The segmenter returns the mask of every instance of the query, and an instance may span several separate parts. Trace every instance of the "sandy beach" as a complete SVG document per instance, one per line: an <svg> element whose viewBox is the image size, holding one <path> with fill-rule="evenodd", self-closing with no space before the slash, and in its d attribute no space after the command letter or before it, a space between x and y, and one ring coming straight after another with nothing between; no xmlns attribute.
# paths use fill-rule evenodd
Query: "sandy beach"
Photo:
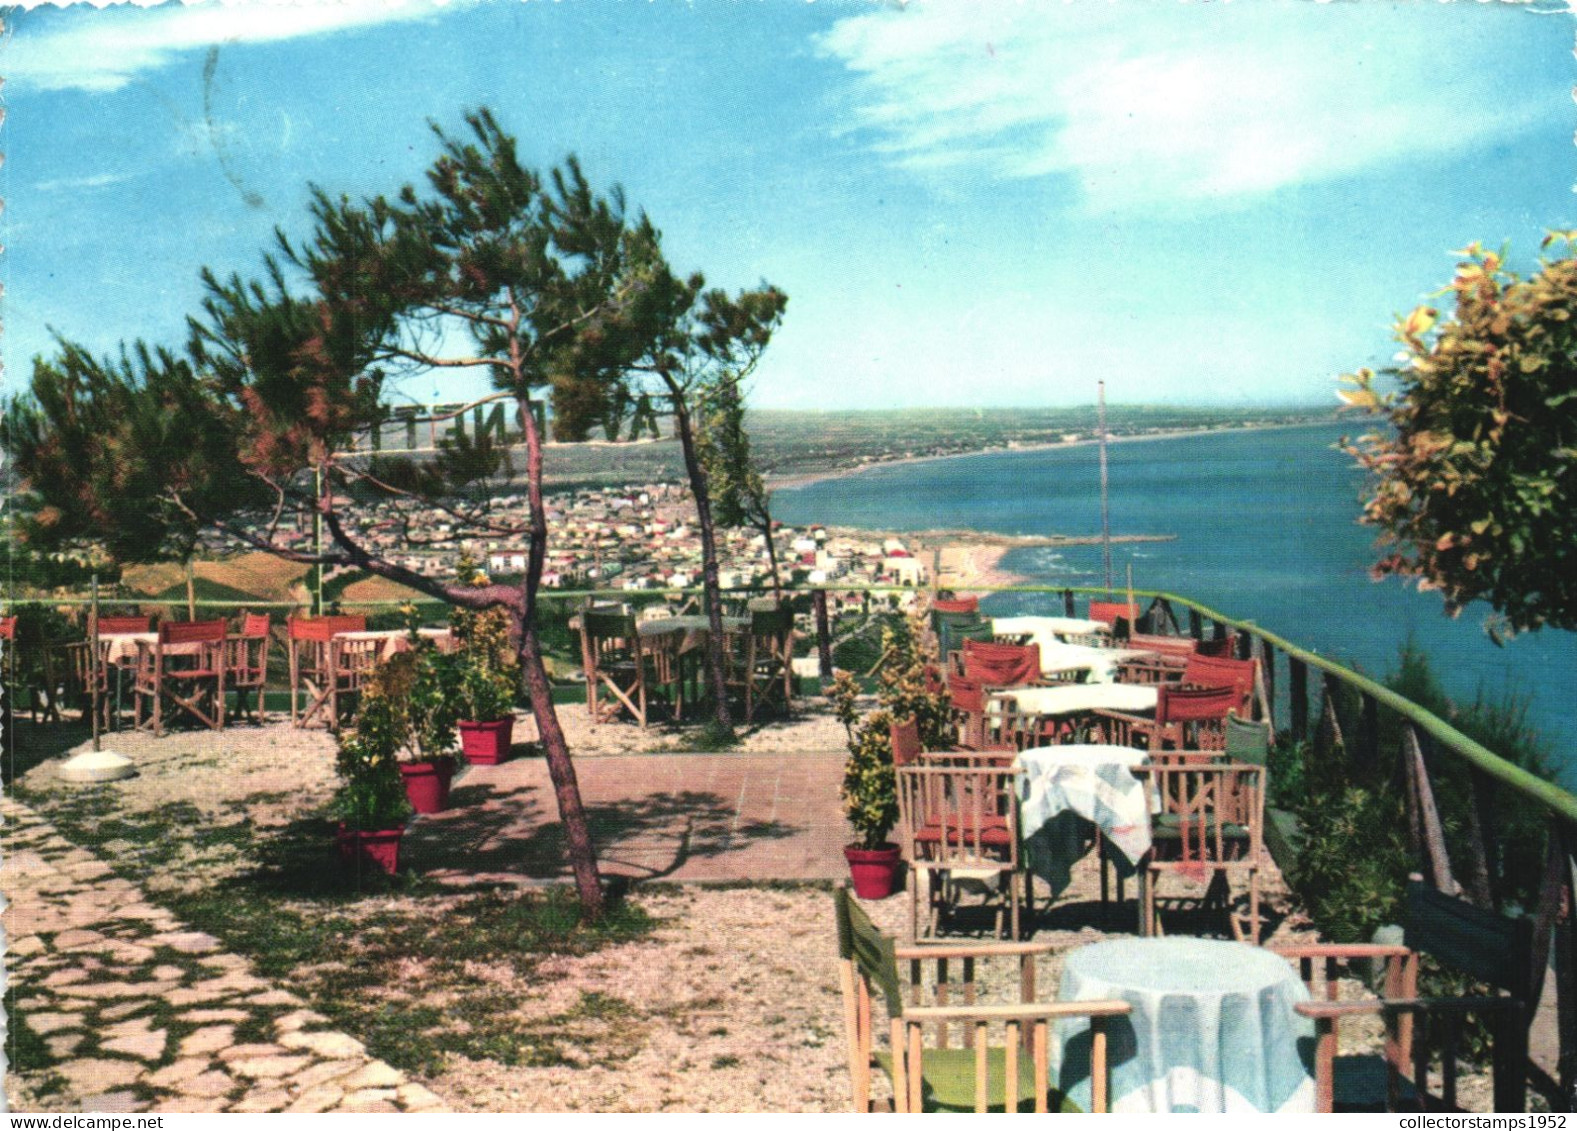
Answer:
<svg viewBox="0 0 1577 1131"><path fill-rule="evenodd" d="M1095 446L1099 442L1095 439L1074 440L984 448L975 451L874 460L857 466L779 476L770 474L765 478L770 489L793 489L824 481L846 478L880 468L967 458L987 454L1002 454ZM1113 445L1188 437L1205 437L1235 432L1317 427L1332 424L1333 420L1312 420L1293 423L1248 424L1190 429L1170 429L1136 435L1115 435L1109 437L1108 443Z"/></svg>
<svg viewBox="0 0 1577 1131"><path fill-rule="evenodd" d="M1028 584L1032 581L1027 577L1001 568L1001 561L1011 547L976 543L960 543L940 547L938 587L963 592Z"/></svg>

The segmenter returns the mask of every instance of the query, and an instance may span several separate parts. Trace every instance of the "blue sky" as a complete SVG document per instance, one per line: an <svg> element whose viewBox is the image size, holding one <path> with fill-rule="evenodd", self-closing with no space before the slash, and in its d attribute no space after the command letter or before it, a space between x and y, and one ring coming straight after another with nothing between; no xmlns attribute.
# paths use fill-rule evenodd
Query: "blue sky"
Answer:
<svg viewBox="0 0 1577 1131"><path fill-rule="evenodd" d="M764 408L1088 404L1101 377L1112 401L1210 404L1333 403L1335 374L1391 357L1390 321L1451 277L1453 248L1511 240L1516 263L1528 265L1546 228L1573 227L1573 21L1568 14L1498 3L1059 2L867 3L493 0L473 3L40 8L15 14L0 63L6 81L6 379L21 382L53 329L103 351L136 337L177 344L200 297L199 268L253 273L275 227L302 233L308 183L346 194L389 192L420 175L436 152L427 119L458 129L465 109L487 103L539 166L576 152L595 185L618 183L663 231L670 260L732 289L767 279L789 292L788 316L756 378L751 400ZM403 388L415 400L472 391L448 377Z"/></svg>

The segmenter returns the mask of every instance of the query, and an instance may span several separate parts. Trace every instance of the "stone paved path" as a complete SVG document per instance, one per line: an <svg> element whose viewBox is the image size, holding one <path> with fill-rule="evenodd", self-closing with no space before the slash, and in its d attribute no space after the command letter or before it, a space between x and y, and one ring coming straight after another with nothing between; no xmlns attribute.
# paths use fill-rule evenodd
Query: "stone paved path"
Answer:
<svg viewBox="0 0 1577 1131"><path fill-rule="evenodd" d="M13 1110L303 1112L342 1111L384 1112L444 1110L440 1098L367 1052L359 1041L334 1030L295 995L254 975L246 959L224 952L216 938L188 929L95 855L68 842L32 810L4 797L0 886L4 895L5 973L17 1008L57 1062L49 1078L29 1077L26 1090L10 1096Z"/></svg>

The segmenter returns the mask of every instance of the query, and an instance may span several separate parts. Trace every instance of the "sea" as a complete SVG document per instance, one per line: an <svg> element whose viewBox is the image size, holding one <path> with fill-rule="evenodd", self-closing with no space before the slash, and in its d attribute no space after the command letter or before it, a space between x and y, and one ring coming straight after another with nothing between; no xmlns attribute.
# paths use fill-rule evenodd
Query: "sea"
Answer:
<svg viewBox="0 0 1577 1131"><path fill-rule="evenodd" d="M1364 431L1355 423L1248 429L1118 441L1108 444L1110 530L1115 534L1171 535L1172 541L1112 544L1115 585L1151 589L1186 595L1229 616L1249 620L1308 649L1380 679L1396 669L1401 648L1409 639L1426 653L1446 693L1459 703L1511 695L1527 701L1528 720L1544 741L1560 784L1577 790L1577 723L1570 710L1577 687L1577 634L1549 630L1521 635L1499 647L1483 631L1489 608L1472 606L1455 619L1445 616L1440 596L1395 579L1371 580L1377 531L1359 524L1363 474L1337 445L1342 436ZM1099 535L1101 528L1098 447L1082 445L900 462L773 492L773 516L794 526L815 523L888 531L971 530L1014 535ZM1101 546L1014 547L1000 566L1034 585L1103 585ZM1060 610L1059 596L997 593L983 601L983 610L1000 615Z"/></svg>

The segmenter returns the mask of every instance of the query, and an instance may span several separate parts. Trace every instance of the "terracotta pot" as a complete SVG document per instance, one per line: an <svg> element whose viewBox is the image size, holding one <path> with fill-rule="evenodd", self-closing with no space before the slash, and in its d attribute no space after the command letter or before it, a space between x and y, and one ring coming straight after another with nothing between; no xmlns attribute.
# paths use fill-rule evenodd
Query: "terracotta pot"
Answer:
<svg viewBox="0 0 1577 1131"><path fill-rule="evenodd" d="M446 757L438 760L400 764L400 770L411 805L417 813L426 814L441 812L446 808L455 767L453 759Z"/></svg>
<svg viewBox="0 0 1577 1131"><path fill-rule="evenodd" d="M901 862L901 852L899 846L889 843L875 849L867 849L852 845L846 846L844 852L850 866L852 883L856 895L862 899L873 900L886 898L896 890L898 869Z"/></svg>
<svg viewBox="0 0 1577 1131"><path fill-rule="evenodd" d="M382 830L367 830L349 829L342 823L337 827L336 842L341 859L346 865L354 866L360 861L369 861L390 875L397 873L399 845L404 833L404 827Z"/></svg>
<svg viewBox="0 0 1577 1131"><path fill-rule="evenodd" d="M458 722L461 739L462 750L468 762L474 765L494 765L508 759L510 752L514 719L512 715L503 719L485 722L463 721Z"/></svg>

